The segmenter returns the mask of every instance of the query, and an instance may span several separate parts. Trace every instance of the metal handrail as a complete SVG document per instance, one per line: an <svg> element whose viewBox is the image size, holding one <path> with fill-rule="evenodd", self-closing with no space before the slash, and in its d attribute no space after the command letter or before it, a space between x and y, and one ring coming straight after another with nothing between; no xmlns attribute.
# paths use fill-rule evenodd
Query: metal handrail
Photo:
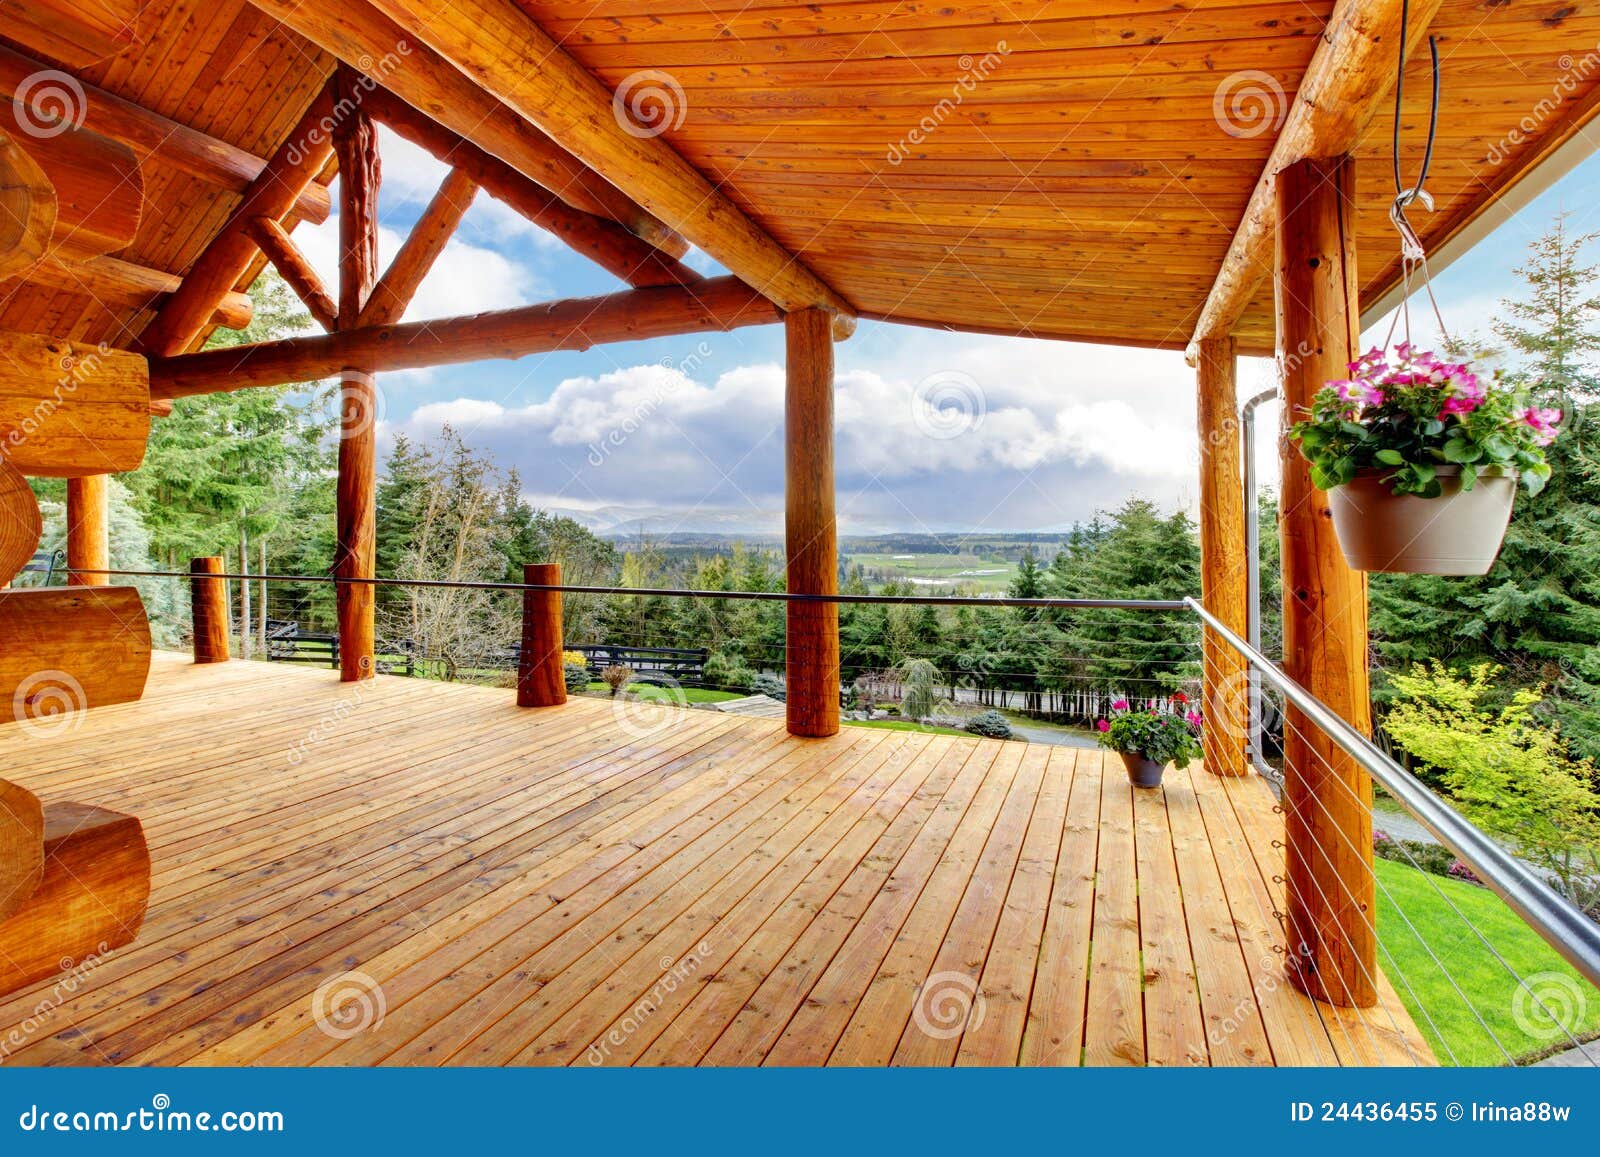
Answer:
<svg viewBox="0 0 1600 1157"><path fill-rule="evenodd" d="M72 568L65 573L80 575L188 579L199 578L262 582L306 583L509 591L536 591L569 594L825 603L1039 608L1044 609L1117 609L1143 611L1187 611L1187 600L1129 599L1027 599L1003 597L945 596L895 596L624 587L484 581L433 580L305 575L250 574L176 571Z"/></svg>
<svg viewBox="0 0 1600 1157"><path fill-rule="evenodd" d="M1600 987L1600 926L1552 889L1532 867L1517 858L1458 813L1368 739L1211 614L1196 599L1183 600L1215 634L1250 662L1262 677L1363 768L1421 824L1460 859L1555 950L1592 983Z"/></svg>

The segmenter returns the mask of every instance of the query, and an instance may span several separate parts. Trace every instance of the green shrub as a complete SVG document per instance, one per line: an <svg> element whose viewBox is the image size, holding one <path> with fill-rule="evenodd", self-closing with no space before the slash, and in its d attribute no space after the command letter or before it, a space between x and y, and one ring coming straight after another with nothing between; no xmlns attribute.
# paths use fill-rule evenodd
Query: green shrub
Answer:
<svg viewBox="0 0 1600 1157"><path fill-rule="evenodd" d="M1013 734L1011 724L1000 712L993 710L986 710L975 715L964 722L963 729L974 734L997 739L1011 739Z"/></svg>
<svg viewBox="0 0 1600 1157"><path fill-rule="evenodd" d="M586 690L590 680L589 672L586 666L580 663L564 663L563 668L565 688L569 694L576 694Z"/></svg>
<svg viewBox="0 0 1600 1157"><path fill-rule="evenodd" d="M748 684L750 691L754 694L762 694L779 701L786 701L786 684L782 678L769 672L761 672L753 675Z"/></svg>

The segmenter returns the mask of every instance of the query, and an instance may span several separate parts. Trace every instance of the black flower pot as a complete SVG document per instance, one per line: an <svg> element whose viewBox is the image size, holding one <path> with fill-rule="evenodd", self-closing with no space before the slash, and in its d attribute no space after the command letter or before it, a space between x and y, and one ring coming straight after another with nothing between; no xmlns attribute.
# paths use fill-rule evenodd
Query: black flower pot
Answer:
<svg viewBox="0 0 1600 1157"><path fill-rule="evenodd" d="M1126 767L1130 783L1135 787L1148 788L1155 788L1161 785L1165 765L1136 752L1120 752L1119 754Z"/></svg>

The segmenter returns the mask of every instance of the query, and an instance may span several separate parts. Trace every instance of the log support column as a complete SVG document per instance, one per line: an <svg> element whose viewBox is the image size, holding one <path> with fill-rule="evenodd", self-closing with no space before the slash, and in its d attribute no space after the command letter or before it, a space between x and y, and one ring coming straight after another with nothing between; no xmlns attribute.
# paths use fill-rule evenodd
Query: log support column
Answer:
<svg viewBox="0 0 1600 1157"><path fill-rule="evenodd" d="M1236 397L1236 357L1233 338L1223 337L1197 342L1197 421L1200 440L1200 520L1202 600L1207 609L1238 635L1247 634L1247 595L1248 579L1244 517L1241 440ZM1248 720L1248 666L1240 655L1208 629L1203 638L1202 691L1206 769L1216 774L1240 776L1248 770L1245 754Z"/></svg>
<svg viewBox="0 0 1600 1157"><path fill-rule="evenodd" d="M560 591L523 591L522 633L518 672L518 705L524 707L554 706L567 702L563 661L562 598ZM561 586L560 564L525 564L523 581L527 584L541 586Z"/></svg>
<svg viewBox="0 0 1600 1157"><path fill-rule="evenodd" d="M340 277L337 328L355 328L377 278L377 203L380 174L375 125L362 109L362 95L356 74L341 65L334 78L334 104L339 113L333 131L335 153L338 157L340 194ZM376 385L371 366L346 365L340 379L341 424L336 489L336 577L347 579L375 577ZM341 681L371 678L375 671L375 591L370 583L340 583L336 591Z"/></svg>
<svg viewBox="0 0 1600 1157"><path fill-rule="evenodd" d="M109 475L90 475L66 479L66 543L70 585L85 586L109 586L111 576L101 573L80 574L76 571L104 571L110 568L109 539Z"/></svg>
<svg viewBox="0 0 1600 1157"><path fill-rule="evenodd" d="M1322 735L1302 714L1287 712L1284 746L1288 960L1290 981L1307 994L1339 1005L1366 1007L1376 1004L1375 919L1370 780L1367 774ZM1359 340L1359 309L1354 244L1354 166L1349 157L1302 160L1279 172L1276 182L1276 298L1278 359L1284 399L1284 434L1326 380L1345 377ZM1347 567L1336 540L1326 495L1311 485L1307 464L1286 436L1280 439L1284 648L1286 672L1362 733L1371 729L1367 660L1367 602L1364 576Z"/></svg>
<svg viewBox="0 0 1600 1157"><path fill-rule="evenodd" d="M224 559L218 555L191 558L191 604L194 660L198 665L229 661L229 604L227 581L220 576L225 573Z"/></svg>
<svg viewBox="0 0 1600 1157"><path fill-rule="evenodd" d="M838 594L833 453L834 357L830 314L822 310L806 309L786 314L786 532L787 590L792 593ZM836 734L840 726L840 652L837 604L830 602L791 602L787 604L787 723L791 734L818 737Z"/></svg>

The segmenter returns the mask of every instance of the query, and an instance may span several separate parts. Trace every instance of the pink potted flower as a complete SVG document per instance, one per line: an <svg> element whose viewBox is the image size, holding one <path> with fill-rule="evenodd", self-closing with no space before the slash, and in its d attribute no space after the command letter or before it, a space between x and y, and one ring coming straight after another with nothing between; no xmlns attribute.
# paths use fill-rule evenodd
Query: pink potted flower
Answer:
<svg viewBox="0 0 1600 1157"><path fill-rule="evenodd" d="M1201 723L1200 713L1189 710L1182 716L1168 712L1130 710L1127 699L1119 698L1113 701L1111 717L1096 721L1100 745L1119 753L1127 770L1130 781L1135 787L1160 787L1165 767L1169 762L1182 769L1202 753L1199 738ZM1173 696L1174 703L1187 705L1188 699L1180 693Z"/></svg>

